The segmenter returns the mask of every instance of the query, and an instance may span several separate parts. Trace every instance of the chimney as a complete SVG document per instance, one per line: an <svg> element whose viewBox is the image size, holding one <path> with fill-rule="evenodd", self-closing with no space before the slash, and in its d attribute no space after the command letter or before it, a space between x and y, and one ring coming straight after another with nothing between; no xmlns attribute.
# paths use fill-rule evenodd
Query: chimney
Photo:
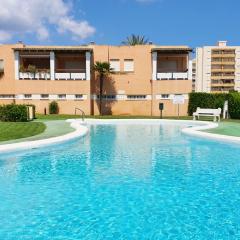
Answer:
<svg viewBox="0 0 240 240"><path fill-rule="evenodd" d="M217 44L218 47L226 47L227 45L227 41L218 41Z"/></svg>

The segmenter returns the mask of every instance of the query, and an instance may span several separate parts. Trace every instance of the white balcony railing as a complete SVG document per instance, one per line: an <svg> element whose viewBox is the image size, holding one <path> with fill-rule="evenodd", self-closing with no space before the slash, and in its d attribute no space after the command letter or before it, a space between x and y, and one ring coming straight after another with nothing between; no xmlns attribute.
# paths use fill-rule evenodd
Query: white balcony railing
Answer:
<svg viewBox="0 0 240 240"><path fill-rule="evenodd" d="M86 80L86 73L55 73L55 79L60 80Z"/></svg>
<svg viewBox="0 0 240 240"><path fill-rule="evenodd" d="M34 79L39 80L43 79L48 80L50 79L50 73L47 73L43 72L37 73L33 74L35 73L25 72L20 72L19 74L19 78L22 79Z"/></svg>
<svg viewBox="0 0 240 240"><path fill-rule="evenodd" d="M157 73L157 78L158 80L169 79L188 79L188 72L176 72L174 73Z"/></svg>

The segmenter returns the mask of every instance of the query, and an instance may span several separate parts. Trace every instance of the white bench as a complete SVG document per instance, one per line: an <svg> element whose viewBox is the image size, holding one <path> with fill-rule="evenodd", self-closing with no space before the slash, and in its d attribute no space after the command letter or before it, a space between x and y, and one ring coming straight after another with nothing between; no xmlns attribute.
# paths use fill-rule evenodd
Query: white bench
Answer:
<svg viewBox="0 0 240 240"><path fill-rule="evenodd" d="M212 116L214 117L214 121L218 121L216 120L220 121L221 108L215 109L208 109L200 108L198 107L196 111L196 112L193 113L193 120L199 119L200 116Z"/></svg>

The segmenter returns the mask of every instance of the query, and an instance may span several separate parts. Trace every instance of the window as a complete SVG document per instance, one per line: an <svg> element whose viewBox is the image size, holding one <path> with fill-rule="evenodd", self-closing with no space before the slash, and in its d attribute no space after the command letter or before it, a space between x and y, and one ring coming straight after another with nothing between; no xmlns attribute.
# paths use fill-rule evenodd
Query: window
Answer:
<svg viewBox="0 0 240 240"><path fill-rule="evenodd" d="M41 99L48 99L49 98L49 94L41 94Z"/></svg>
<svg viewBox="0 0 240 240"><path fill-rule="evenodd" d="M4 60L2 59L0 59L0 73L3 73L4 71Z"/></svg>
<svg viewBox="0 0 240 240"><path fill-rule="evenodd" d="M80 100L84 99L83 98L83 95L81 94L75 94L75 99Z"/></svg>
<svg viewBox="0 0 240 240"><path fill-rule="evenodd" d="M116 95L102 95L102 99L107 100L112 100L116 99ZM99 97L101 96L97 95L97 99L101 98Z"/></svg>
<svg viewBox="0 0 240 240"><path fill-rule="evenodd" d="M14 99L15 97L15 95L5 94L1 94L0 97L2 99Z"/></svg>
<svg viewBox="0 0 240 240"><path fill-rule="evenodd" d="M111 59L110 62L110 66L112 69L112 70L116 72L120 72L120 60L118 59Z"/></svg>
<svg viewBox="0 0 240 240"><path fill-rule="evenodd" d="M24 94L24 98L27 99L31 99L32 98L32 94Z"/></svg>
<svg viewBox="0 0 240 240"><path fill-rule="evenodd" d="M161 98L164 99L169 99L170 95L168 94L161 94Z"/></svg>
<svg viewBox="0 0 240 240"><path fill-rule="evenodd" d="M132 59L125 59L124 62L124 72L134 72L134 60Z"/></svg>
<svg viewBox="0 0 240 240"><path fill-rule="evenodd" d="M58 99L66 99L66 94L59 94L58 97Z"/></svg>
<svg viewBox="0 0 240 240"><path fill-rule="evenodd" d="M128 95L127 98L129 100L145 100L146 99L146 95Z"/></svg>

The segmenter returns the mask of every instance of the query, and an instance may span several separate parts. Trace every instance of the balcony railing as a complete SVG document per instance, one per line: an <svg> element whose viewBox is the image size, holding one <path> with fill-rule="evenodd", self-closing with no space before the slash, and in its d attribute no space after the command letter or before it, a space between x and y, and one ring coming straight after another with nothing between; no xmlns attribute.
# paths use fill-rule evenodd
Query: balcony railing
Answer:
<svg viewBox="0 0 240 240"><path fill-rule="evenodd" d="M84 69L56 69L55 75L55 79L58 80L86 80L86 70Z"/></svg>
<svg viewBox="0 0 240 240"><path fill-rule="evenodd" d="M49 80L50 78L50 73L44 72L31 73L29 72L19 72L19 78L22 79L28 79L32 80L30 79L41 80Z"/></svg>
<svg viewBox="0 0 240 240"><path fill-rule="evenodd" d="M176 79L183 80L188 79L188 72L175 72L171 73L157 73L157 79L160 80L169 79L173 80Z"/></svg>

